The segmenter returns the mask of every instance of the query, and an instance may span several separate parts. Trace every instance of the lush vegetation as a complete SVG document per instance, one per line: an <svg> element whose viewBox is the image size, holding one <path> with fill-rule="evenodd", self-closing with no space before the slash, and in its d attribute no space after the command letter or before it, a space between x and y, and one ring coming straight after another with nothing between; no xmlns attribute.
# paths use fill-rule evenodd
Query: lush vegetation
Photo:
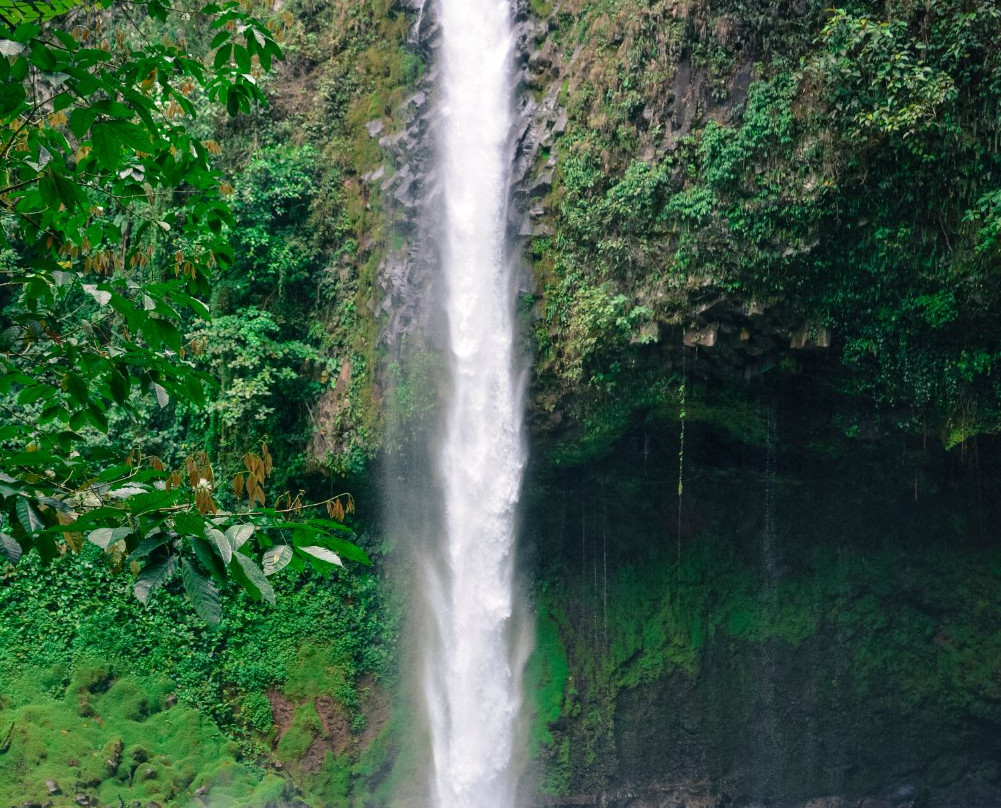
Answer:
<svg viewBox="0 0 1001 808"><path fill-rule="evenodd" d="M203 448L163 459L144 444L143 396L166 408L172 399L190 408L205 406L210 379L194 359L225 338L226 320L216 321L210 334L194 324L211 316L205 298L213 270L238 269L230 230L238 225L224 197L229 188L211 159L221 148L196 129L199 110L218 102L231 116L267 102L257 80L283 54L275 38L279 23L262 23L235 4L184 9L153 1L138 8L82 9L74 15L24 22L7 32L0 73L3 84L0 131L4 146L4 345L2 388L5 395L2 548L11 563L35 547L46 562L90 540L136 576L134 594L143 603L177 573L197 613L211 625L220 622L219 584L232 579L257 598L276 600L268 577L287 565L325 569L341 564L341 555L368 561L329 517L343 518L354 507L350 498L328 497L322 520L305 513L302 492L268 496L264 486L275 465L266 443L251 452L246 431L228 438L245 446L222 457L216 469ZM281 396L289 374L266 374L257 369L258 390L226 377L221 407L265 390ZM133 419L132 428L108 441L112 417ZM278 353L304 361L303 349L293 344ZM262 338L272 336L276 326L256 319ZM201 43L201 57L189 55L189 35ZM177 26L172 11L196 22Z"/></svg>
<svg viewBox="0 0 1001 808"><path fill-rule="evenodd" d="M378 164L382 154L360 125L376 116L388 121L421 63L401 47L407 21L388 4L306 3L277 14L270 4L199 6L152 2L51 8L11 23L2 47L5 236L0 297L4 327L0 464L3 506L0 612L14 616L0 633L3 799L69 802L82 794L102 804L207 800L239 805L332 804L394 788L390 696L398 619L377 576L361 567L341 573L341 560L383 559L379 541L353 537L360 524L338 472L361 472L377 448L372 380L375 334L357 313L369 305L381 220L358 176Z"/></svg>
<svg viewBox="0 0 1001 808"><path fill-rule="evenodd" d="M546 21L544 69L529 77L529 92L555 98L570 118L551 152L557 168L529 254L539 285L522 300L523 323L534 330L533 416L562 442L538 441L525 495L538 633L526 676L531 692L530 753L541 792L560 796L658 780L673 759L721 781L751 758L762 765L761 715L778 716L775 745L791 763L774 795L864 794L884 771L925 769L933 785L998 776L967 771L963 752L1001 724L998 553L981 538L992 520L991 446L970 439L998 431L999 122L1001 14L991 0L798 5L795 15L756 0L532 0L531 13ZM0 800L67 803L81 792L100 803L388 804L413 782L416 752L399 749L414 710L391 703L399 617L378 570L336 568L339 557L385 561L383 542L363 535L354 549L346 526L361 531L385 414L399 435L432 412L442 365L431 351L388 364L379 347L377 268L387 249L406 251L371 172L393 170L374 132L401 127L401 104L425 69L407 37L412 18L391 0L291 0L279 14L267 3L194 8L158 1L78 7L60 0L61 18L28 1L0 39L1 232L0 549L11 562L0 567ZM777 562L762 559L764 485L778 491ZM850 723L811 724L814 715L840 716L846 703L862 705ZM857 746L871 756L849 774L837 768ZM811 737L839 753L807 760ZM800 694L783 704L767 688ZM697 335L719 324L712 347Z"/></svg>
<svg viewBox="0 0 1001 808"><path fill-rule="evenodd" d="M383 692L392 670L397 618L372 574L344 572L332 581L315 574L280 573L275 577L276 607L265 610L240 591L224 594L223 620L211 631L191 611L180 592L166 591L145 609L135 600L128 582L109 569L95 546L76 557L61 557L46 567L33 555L0 578L0 612L19 615L0 629L0 656L5 684L0 699L0 716L7 736L0 759L2 793L9 802L50 799L46 781L52 778L69 798L82 791L107 804L122 799L169 801L197 789L234 804L271 804L305 786L309 799L326 799L317 771L303 765L306 750L315 747L320 758L329 747L344 757L348 779L378 775L385 761L365 761L359 737L382 730L387 716L378 714L374 694ZM333 698L343 718L343 736L336 736L335 727L320 725L296 732L295 725L276 723L271 702L287 704L290 711L314 710L320 697ZM273 770L283 763L295 777L292 782ZM352 767L360 762L368 765L352 776Z"/></svg>
<svg viewBox="0 0 1001 808"><path fill-rule="evenodd" d="M758 374L803 366L781 343L828 348L836 355L823 365L838 389L862 396L871 404L907 410L910 424L937 429L948 446L997 428L998 292L996 281L998 210L997 102L1001 81L1001 14L994 3L938 0L929 3L851 4L828 12L816 4L795 21L778 18L752 3L699 2L676 14L663 3L641 10L628 3L581 3L587 14L554 16L555 36L565 49L570 126L560 144L558 182L548 200L556 233L532 245L545 284L538 333L542 380L556 397L575 389L579 417L602 420L590 410L643 375L654 378L668 361L678 372L681 332L729 320L735 337L718 337L723 368L738 364Z"/></svg>

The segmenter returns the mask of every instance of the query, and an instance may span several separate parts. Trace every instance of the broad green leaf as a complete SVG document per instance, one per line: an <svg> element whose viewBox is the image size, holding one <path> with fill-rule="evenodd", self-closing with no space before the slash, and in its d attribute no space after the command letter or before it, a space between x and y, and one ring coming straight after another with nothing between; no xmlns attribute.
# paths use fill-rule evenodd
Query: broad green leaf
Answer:
<svg viewBox="0 0 1001 808"><path fill-rule="evenodd" d="M133 588L135 596L143 605L147 605L150 595L162 586L176 571L178 563L176 556L170 556L145 567L138 576Z"/></svg>
<svg viewBox="0 0 1001 808"><path fill-rule="evenodd" d="M17 403L22 406L28 405L33 403L44 397L51 398L55 393L55 389L44 385L39 385L25 388L17 395Z"/></svg>
<svg viewBox="0 0 1001 808"><path fill-rule="evenodd" d="M4 533L0 533L0 550L10 563L16 565L22 554L22 547L14 538Z"/></svg>
<svg viewBox="0 0 1001 808"><path fill-rule="evenodd" d="M214 60L214 67L217 69L221 68L229 62L233 51L233 44L227 44L217 50Z"/></svg>
<svg viewBox="0 0 1001 808"><path fill-rule="evenodd" d="M101 528L91 531L87 536L88 541L98 546L103 550L107 550L111 545L120 540L125 538L132 533L132 529L126 526L115 528Z"/></svg>
<svg viewBox="0 0 1001 808"><path fill-rule="evenodd" d="M249 73L251 68L251 59L250 54L245 47L238 45L233 45L233 57L239 70L245 73Z"/></svg>
<svg viewBox="0 0 1001 808"><path fill-rule="evenodd" d="M98 403L91 401L88 405L86 412L88 421L99 431L103 433L108 433L108 424L106 415L103 411Z"/></svg>
<svg viewBox="0 0 1001 808"><path fill-rule="evenodd" d="M149 134L144 128L130 121L120 120L108 121L108 126L112 128L117 140L129 148L142 152L148 152L152 146Z"/></svg>
<svg viewBox="0 0 1001 808"><path fill-rule="evenodd" d="M251 524L241 524L239 525L234 525L227 529L226 536L231 543L234 550L239 550L253 534L255 530L255 526Z"/></svg>
<svg viewBox="0 0 1001 808"><path fill-rule="evenodd" d="M71 112L69 118L69 126L74 135L79 139L83 139L86 134L90 129L97 115L97 111L91 107L78 107Z"/></svg>
<svg viewBox="0 0 1001 808"><path fill-rule="evenodd" d="M15 508L18 519L21 525L29 536L42 529L45 526L40 517L32 505L26 499L22 498L17 500Z"/></svg>
<svg viewBox="0 0 1001 808"><path fill-rule="evenodd" d="M93 509L82 514L70 525L65 528L76 531L80 531L94 524L105 520L112 519L117 521L121 520L122 514L120 510L116 508L104 506Z"/></svg>
<svg viewBox="0 0 1001 808"><path fill-rule="evenodd" d="M222 581L227 579L227 568L222 562L214 543L195 535L188 536L188 543L193 550L202 567L210 571L213 578Z"/></svg>
<svg viewBox="0 0 1001 808"><path fill-rule="evenodd" d="M93 154L98 163L102 168L109 169L115 168L119 163L122 145L113 128L110 121L103 120L94 123L91 129Z"/></svg>
<svg viewBox="0 0 1001 808"><path fill-rule="evenodd" d="M269 548L264 554L262 560L262 568L265 575L269 576L275 574L289 564L294 554L291 546L282 544Z"/></svg>
<svg viewBox="0 0 1001 808"><path fill-rule="evenodd" d="M86 195L77 183L70 180L64 175L55 171L50 166L49 170L51 174L56 193L60 201L66 206L67 210L72 210L86 205L87 201Z"/></svg>
<svg viewBox="0 0 1001 808"><path fill-rule="evenodd" d="M275 594L271 585L268 581L264 573L252 559L240 553L236 553L234 558L243 573L252 585L266 601L273 605L275 604Z"/></svg>
<svg viewBox="0 0 1001 808"><path fill-rule="evenodd" d="M8 85L0 86L0 115L7 116L18 108L26 98L26 93L23 87L19 84Z"/></svg>
<svg viewBox="0 0 1001 808"><path fill-rule="evenodd" d="M96 284L85 284L80 285L83 291L90 295L99 305L104 306L108 304L112 298L112 292L100 289Z"/></svg>
<svg viewBox="0 0 1001 808"><path fill-rule="evenodd" d="M297 548L302 552L307 554L317 559L327 563L343 567L343 563L338 555L332 551L324 547L316 546L306 546Z"/></svg>
<svg viewBox="0 0 1001 808"><path fill-rule="evenodd" d="M58 63L58 60L54 52L36 39L32 44L29 59L38 69L44 72L50 72L55 70Z"/></svg>
<svg viewBox="0 0 1001 808"><path fill-rule="evenodd" d="M109 376L109 382L110 390L113 400L120 404L124 404L127 400L130 388L130 381L128 376L121 373L117 370L112 370Z"/></svg>
<svg viewBox="0 0 1001 808"><path fill-rule="evenodd" d="M66 373L63 378L62 388L75 400L82 405L86 404L88 399L88 388L82 377L75 373Z"/></svg>
<svg viewBox="0 0 1001 808"><path fill-rule="evenodd" d="M15 40L24 41L38 33L38 26L30 23L43 22L65 13L81 4L84 0L0 0L0 12L7 21L20 27L13 34Z"/></svg>
<svg viewBox="0 0 1001 808"><path fill-rule="evenodd" d="M163 386L153 381L150 385L159 406L162 408L166 407L169 402L169 395Z"/></svg>
<svg viewBox="0 0 1001 808"><path fill-rule="evenodd" d="M214 583L199 572L190 561L184 560L181 573L185 591L189 598L196 613L210 626L214 627L219 624L221 617L221 608L218 590Z"/></svg>
<svg viewBox="0 0 1001 808"><path fill-rule="evenodd" d="M211 527L207 527L204 532L205 537L217 552L223 561L224 565L229 565L232 558L234 548L227 536L216 528Z"/></svg>
<svg viewBox="0 0 1001 808"><path fill-rule="evenodd" d="M170 535L161 531L155 535L148 535L130 554L127 559L129 561L137 561L147 557L158 548L170 541Z"/></svg>

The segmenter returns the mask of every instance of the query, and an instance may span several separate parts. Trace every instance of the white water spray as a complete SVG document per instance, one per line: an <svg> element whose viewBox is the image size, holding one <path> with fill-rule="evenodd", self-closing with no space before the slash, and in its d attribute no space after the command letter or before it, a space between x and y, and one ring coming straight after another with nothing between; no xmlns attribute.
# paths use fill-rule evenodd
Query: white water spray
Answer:
<svg viewBox="0 0 1001 808"><path fill-rule="evenodd" d="M513 289L506 237L512 95L513 35L509 0L438 0L442 38L440 177L442 181L443 231L441 250L447 293L446 301L452 384L447 399L440 465L444 502L442 564L428 575L436 638L426 661L425 688L430 721L433 761L431 789L435 808L512 808L516 783L513 768L516 721L520 702L518 665L512 657L514 519L524 462L521 403L513 354L514 311Z"/></svg>

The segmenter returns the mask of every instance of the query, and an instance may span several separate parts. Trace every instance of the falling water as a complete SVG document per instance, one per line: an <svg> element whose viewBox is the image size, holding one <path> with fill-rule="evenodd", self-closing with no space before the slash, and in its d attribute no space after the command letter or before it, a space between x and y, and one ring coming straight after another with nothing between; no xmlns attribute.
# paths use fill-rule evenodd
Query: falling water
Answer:
<svg viewBox="0 0 1001 808"><path fill-rule="evenodd" d="M518 666L512 657L514 519L524 461L521 430L521 401L513 349L514 314L513 290L506 236L512 94L513 35L509 0L439 0L441 79L439 167L443 213L441 251L444 276L452 384L447 399L440 458L443 504L442 563L430 574L430 597L436 635L426 663L425 687L431 730L433 771L431 787L435 808L510 808L514 801L513 753L519 701Z"/></svg>

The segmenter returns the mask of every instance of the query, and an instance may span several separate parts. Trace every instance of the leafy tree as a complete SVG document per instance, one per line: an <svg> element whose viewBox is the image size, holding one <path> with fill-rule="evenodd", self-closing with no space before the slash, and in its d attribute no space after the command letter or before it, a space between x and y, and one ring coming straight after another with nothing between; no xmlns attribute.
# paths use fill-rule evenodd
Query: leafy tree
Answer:
<svg viewBox="0 0 1001 808"><path fill-rule="evenodd" d="M365 554L344 539L348 529L327 519L304 519L302 498L289 495L267 506L264 485L273 468L267 446L242 455L243 468L228 471L233 493L226 492L205 453L191 454L179 470L137 448L124 458L109 434L108 411L136 412L145 397L164 407L172 399L204 406L212 383L191 361L207 347L189 324L210 318L205 300L213 271L235 260L225 232L233 218L212 160L219 146L196 135L192 122L206 105L222 105L231 116L266 102L257 80L281 55L277 25L253 17L237 1L186 8L167 0L79 7L65 13L72 2L0 2L0 234L0 392L4 416L0 428L0 550L15 564L24 551L36 549L44 560L81 547L85 538L106 550L116 564L136 573L135 594L142 601L177 574L198 613L210 623L219 621L218 581L234 580L256 598L275 598L267 576L287 565L328 569L344 556L366 562ZM191 54L184 36L161 34L178 15L207 31L212 43L203 59ZM352 503L343 495L326 501L327 515L341 521Z"/></svg>

